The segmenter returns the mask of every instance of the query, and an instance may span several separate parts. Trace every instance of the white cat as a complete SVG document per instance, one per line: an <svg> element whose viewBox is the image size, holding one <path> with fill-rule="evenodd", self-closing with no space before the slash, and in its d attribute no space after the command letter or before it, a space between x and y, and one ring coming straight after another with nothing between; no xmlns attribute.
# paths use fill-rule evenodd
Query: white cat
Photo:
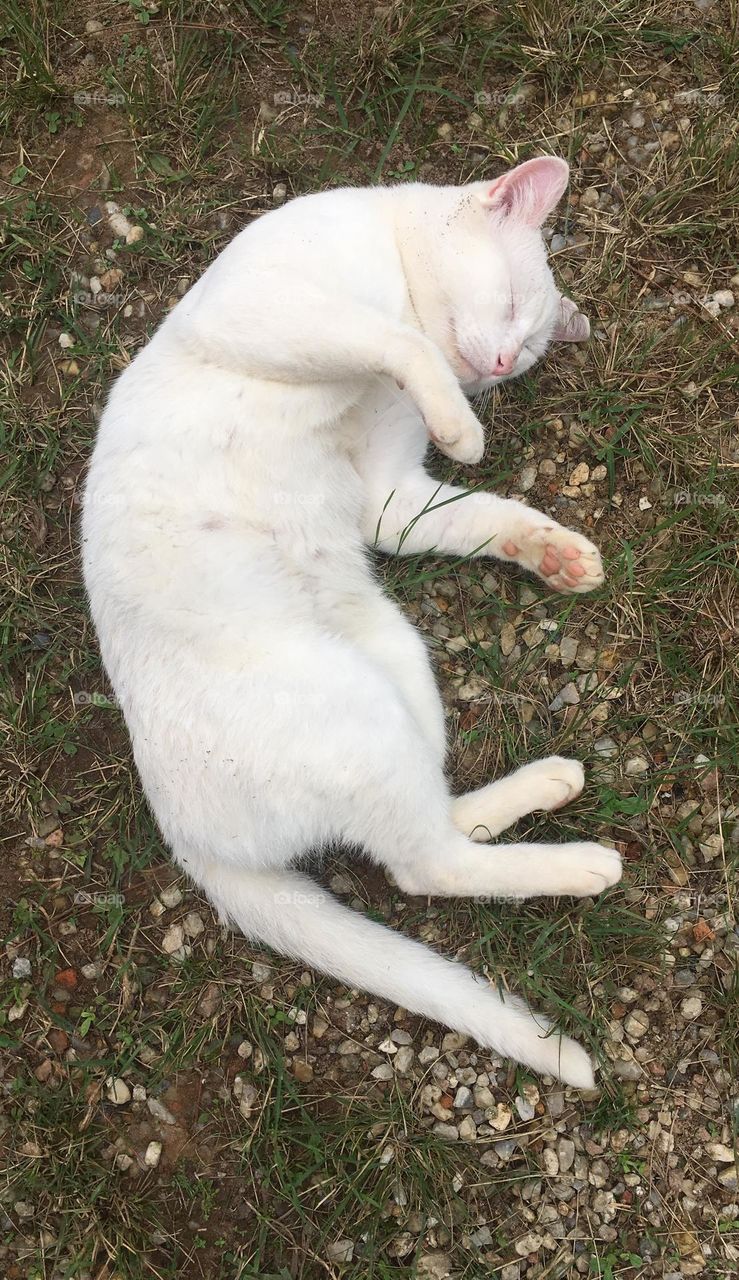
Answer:
<svg viewBox="0 0 739 1280"><path fill-rule="evenodd" d="M85 578L104 661L126 720L145 793L173 855L226 918L252 937L342 980L474 1037L479 1043L576 1086L593 1086L587 1053L513 996L503 996L469 970L345 907L293 867L311 852L340 843L357 847L411 895L594 895L620 878L619 854L596 843L481 845L531 811L556 809L581 792L581 764L552 756L476 791L453 799L444 776L445 739L442 706L423 641L375 580L366 545L389 551L493 555L536 572L558 590L585 591L602 582L601 556L590 542L519 502L441 485L421 465L429 437L451 458L475 463L483 452L483 431L464 394L521 373L543 355L559 323L563 337L584 337L587 324L571 305L559 302L539 229L566 187L568 165L552 157L529 161L489 184L336 190L296 200L258 220L232 241L116 382L103 416L86 487L83 525Z"/></svg>

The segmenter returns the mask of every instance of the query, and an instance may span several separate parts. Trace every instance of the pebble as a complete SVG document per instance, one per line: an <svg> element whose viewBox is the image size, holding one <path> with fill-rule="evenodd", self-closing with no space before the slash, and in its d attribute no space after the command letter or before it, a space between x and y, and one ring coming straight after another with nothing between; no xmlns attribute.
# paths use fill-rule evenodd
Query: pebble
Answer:
<svg viewBox="0 0 739 1280"><path fill-rule="evenodd" d="M711 299L722 309L731 309L735 304L735 296L731 290L725 289L714 292Z"/></svg>
<svg viewBox="0 0 739 1280"><path fill-rule="evenodd" d="M689 1021L691 1021L699 1017L702 1012L703 1007L702 998L696 994L683 1000L680 1006L680 1011L683 1018Z"/></svg>
<svg viewBox="0 0 739 1280"><path fill-rule="evenodd" d="M543 1242L542 1236L533 1231L518 1240L514 1246L516 1253L523 1257L528 1255L537 1253L542 1246Z"/></svg>
<svg viewBox="0 0 739 1280"><path fill-rule="evenodd" d="M13 961L12 972L13 979L25 979L31 977L31 962L26 958L18 957Z"/></svg>
<svg viewBox="0 0 739 1280"><path fill-rule="evenodd" d="M566 706L577 705L580 701L580 694L576 686L573 682L569 682L558 692L550 703L548 709L553 712L558 711Z"/></svg>
<svg viewBox="0 0 739 1280"><path fill-rule="evenodd" d="M710 1158L721 1163L729 1163L733 1164L735 1160L735 1153L728 1145L721 1143L708 1143L705 1149Z"/></svg>
<svg viewBox="0 0 739 1280"><path fill-rule="evenodd" d="M182 924L173 924L166 931L162 940L162 950L167 954L171 955L180 950L184 942L184 930Z"/></svg>
<svg viewBox="0 0 739 1280"><path fill-rule="evenodd" d="M147 1106L150 1113L154 1118L167 1125L174 1126L177 1124L177 1119L167 1107L155 1097L148 1097L147 1102Z"/></svg>
<svg viewBox="0 0 739 1280"><path fill-rule="evenodd" d="M275 185L272 191L272 201L273 205L278 206L285 202L287 195L287 187L285 183L281 182Z"/></svg>
<svg viewBox="0 0 739 1280"><path fill-rule="evenodd" d="M407 1046L403 1046L398 1051L393 1060L393 1066L396 1072L401 1075L406 1075L410 1072L413 1060L415 1055L413 1049Z"/></svg>
<svg viewBox="0 0 739 1280"><path fill-rule="evenodd" d="M128 1085L123 1079L110 1077L106 1083L106 1096L110 1102L117 1106L121 1106L126 1105L132 1098L131 1090Z"/></svg>
<svg viewBox="0 0 739 1280"><path fill-rule="evenodd" d="M531 1102L520 1096L515 1097L515 1107L521 1119L525 1122L533 1120L535 1113L535 1107Z"/></svg>
<svg viewBox="0 0 739 1280"><path fill-rule="evenodd" d="M353 1258L354 1244L349 1238L340 1238L328 1245L326 1250L329 1261L338 1264L347 1264L351 1262Z"/></svg>
<svg viewBox="0 0 739 1280"><path fill-rule="evenodd" d="M502 627L500 633L500 648L503 656L509 656L515 647L516 643L516 631L512 624L506 622Z"/></svg>
<svg viewBox="0 0 739 1280"><path fill-rule="evenodd" d="M625 1032L633 1039L641 1039L649 1029L650 1021L648 1014L642 1010L636 1009L628 1014L625 1018L623 1024Z"/></svg>
<svg viewBox="0 0 739 1280"><path fill-rule="evenodd" d="M575 1158L576 1150L574 1141L570 1138L564 1136L559 1138L557 1148L559 1171L563 1173L572 1168Z"/></svg>
<svg viewBox="0 0 739 1280"><path fill-rule="evenodd" d="M166 909L171 909L177 907L182 902L183 898L182 892L177 886L173 885L165 889L159 894L159 898Z"/></svg>
<svg viewBox="0 0 739 1280"><path fill-rule="evenodd" d="M522 471L519 478L519 487L522 492L528 492L535 484L538 470L536 464L532 464L525 467Z"/></svg>
<svg viewBox="0 0 739 1280"><path fill-rule="evenodd" d="M191 938L196 938L204 931L205 926L201 916L196 912L190 912L185 917L183 923L184 933Z"/></svg>
<svg viewBox="0 0 739 1280"><path fill-rule="evenodd" d="M587 463L581 462L572 471L569 478L569 484L573 486L578 487L582 485L588 481L590 476L590 470Z"/></svg>
<svg viewBox="0 0 739 1280"><path fill-rule="evenodd" d="M163 1148L163 1144L158 1141L151 1141L147 1146L144 1156L144 1164L149 1168L156 1168L160 1160Z"/></svg>
<svg viewBox="0 0 739 1280"><path fill-rule="evenodd" d="M648 772L650 766L649 762L645 757L639 756L635 756L627 761L625 767L625 772L626 776L639 776Z"/></svg>

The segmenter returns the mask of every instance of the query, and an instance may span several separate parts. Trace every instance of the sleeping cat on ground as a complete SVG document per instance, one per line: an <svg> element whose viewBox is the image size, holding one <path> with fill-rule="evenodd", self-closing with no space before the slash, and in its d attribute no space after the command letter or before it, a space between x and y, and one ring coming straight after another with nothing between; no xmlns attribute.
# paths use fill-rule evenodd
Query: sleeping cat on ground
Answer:
<svg viewBox="0 0 739 1280"><path fill-rule="evenodd" d="M596 894L620 878L618 852L593 842L483 845L528 812L557 809L581 792L584 771L578 762L551 756L468 794L452 798L444 773L445 738L442 706L423 641L377 582L367 546L388 552L494 556L529 569L560 591L588 591L604 580L599 552L589 541L522 503L437 483L422 468L429 437L449 458L474 464L483 454L483 431L465 395L522 373L544 354L553 336L584 337L587 323L555 290L539 229L568 184L565 162L540 157L484 184L336 190L299 199L257 220L229 244L117 381L105 408L87 482L83 521L85 579L103 658L127 723L146 796L173 856L226 919L257 940L341 980L474 1037L480 1044L578 1087L593 1086L593 1070L584 1050L517 999L433 951L347 908L295 868L310 852L340 845L356 847L411 895L516 897Z"/></svg>

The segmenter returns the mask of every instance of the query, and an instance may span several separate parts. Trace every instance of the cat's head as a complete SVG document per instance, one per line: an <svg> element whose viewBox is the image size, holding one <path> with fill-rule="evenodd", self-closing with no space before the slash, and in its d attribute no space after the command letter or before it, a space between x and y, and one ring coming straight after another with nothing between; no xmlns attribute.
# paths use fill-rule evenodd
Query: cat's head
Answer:
<svg viewBox="0 0 739 1280"><path fill-rule="evenodd" d="M435 224L435 299L423 321L424 328L443 350L459 379L472 389L480 389L523 373L542 357L552 340L579 341L588 336L588 321L560 295L550 270L541 227L565 191L570 171L565 161L552 157L541 157L521 164L495 180L458 189L453 206Z"/></svg>

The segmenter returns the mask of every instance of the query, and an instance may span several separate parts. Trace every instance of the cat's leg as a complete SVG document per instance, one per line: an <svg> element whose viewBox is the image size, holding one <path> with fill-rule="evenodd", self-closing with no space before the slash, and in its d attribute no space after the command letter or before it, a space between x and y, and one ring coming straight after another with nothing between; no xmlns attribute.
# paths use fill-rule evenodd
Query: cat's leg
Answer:
<svg viewBox="0 0 739 1280"><path fill-rule="evenodd" d="M170 318L170 329L191 356L253 377L294 383L329 382L387 376L407 391L421 416L429 437L447 456L461 462L477 462L483 454L483 430L442 351L419 330L390 315L347 296L332 298L304 284L279 312L279 330L272 332L270 321L257 306L260 290L193 294L184 298Z"/></svg>
<svg viewBox="0 0 739 1280"><path fill-rule="evenodd" d="M602 560L597 547L580 533L567 529L548 516L516 500L440 483L418 466L395 476L367 477L367 502L362 530L369 545L384 552L399 554L437 553L468 557L485 555L516 564L538 575L553 589L576 594L592 590L604 581Z"/></svg>
<svg viewBox="0 0 739 1280"><path fill-rule="evenodd" d="M555 810L567 804L581 793L584 781L584 770L579 761L553 756L523 766L508 776L458 797L452 803L452 818L456 827L474 841L488 841L529 813Z"/></svg>

